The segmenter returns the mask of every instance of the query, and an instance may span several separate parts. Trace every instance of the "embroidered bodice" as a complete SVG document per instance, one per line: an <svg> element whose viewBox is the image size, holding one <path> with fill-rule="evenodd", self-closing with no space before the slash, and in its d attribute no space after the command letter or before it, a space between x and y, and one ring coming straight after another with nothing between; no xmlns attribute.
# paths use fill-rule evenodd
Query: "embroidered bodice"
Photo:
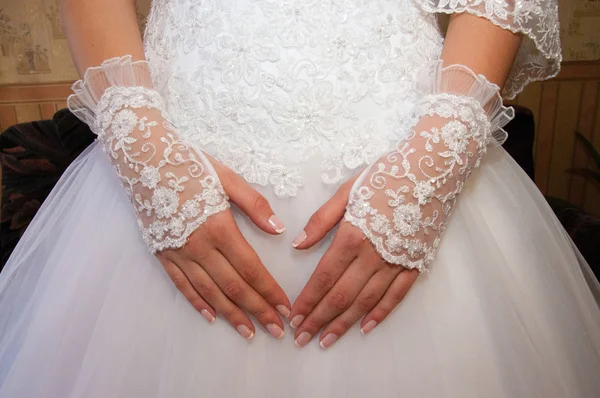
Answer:
<svg viewBox="0 0 600 398"><path fill-rule="evenodd" d="M518 16L523 26L532 24L540 12L500 0L454 0L448 1L374 0L155 0L149 18L145 39L146 54L155 80L165 99L170 119L183 136L194 141L251 183L272 186L277 196L294 196L303 185L302 162L321 162L323 183L341 182L377 159L408 132L413 124L416 99L415 80L418 72L432 65L440 56L443 40L434 12L447 12L462 7L474 12L488 11L488 2L497 3L489 11L491 20ZM516 94L524 83L555 72L556 66L542 48L539 53L521 59L526 66L514 71L508 94ZM556 43L551 30L545 34L550 44ZM515 31L523 30L511 20ZM533 0L528 4L537 4L545 0Z"/></svg>

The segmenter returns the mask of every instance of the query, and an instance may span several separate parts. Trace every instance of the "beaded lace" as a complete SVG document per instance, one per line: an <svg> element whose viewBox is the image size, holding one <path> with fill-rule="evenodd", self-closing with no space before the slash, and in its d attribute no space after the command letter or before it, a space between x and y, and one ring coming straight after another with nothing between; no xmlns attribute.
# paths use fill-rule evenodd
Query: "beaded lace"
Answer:
<svg viewBox="0 0 600 398"><path fill-rule="evenodd" d="M211 216L229 207L228 199L214 170L204 155L182 139L167 120L164 102L159 93L152 88L146 62L132 62L130 56L105 61L99 68L89 68L83 81L77 81L73 87L74 94L69 97L69 108L97 134L131 201L138 217L138 225L151 252L184 246L190 234Z"/></svg>
<svg viewBox="0 0 600 398"><path fill-rule="evenodd" d="M153 0L145 37L146 54L156 81L165 81L165 98L170 115L180 132L250 183L271 187L277 196L294 196L306 186L305 164L309 162L321 166L321 180L327 184L340 184L379 158L409 132L418 98L415 88L418 72L433 65L440 58L443 41L435 13L469 12L524 36L523 43L503 91L505 98L515 97L529 81L545 79L559 72L560 46L556 0L245 0L229 1L207 0Z"/></svg>
<svg viewBox="0 0 600 398"><path fill-rule="evenodd" d="M488 146L504 140L506 133L501 129L513 116L513 110L503 106L498 87L490 83L481 75L477 76L465 66L453 65L443 69L439 63L433 74L433 81L423 85L423 96L417 106L418 121L408 138L398 142L395 149L383 156L364 171L355 183L351 191L345 215L346 220L361 230L387 262L423 272L434 258L453 206L467 179L473 170L478 167Z"/></svg>

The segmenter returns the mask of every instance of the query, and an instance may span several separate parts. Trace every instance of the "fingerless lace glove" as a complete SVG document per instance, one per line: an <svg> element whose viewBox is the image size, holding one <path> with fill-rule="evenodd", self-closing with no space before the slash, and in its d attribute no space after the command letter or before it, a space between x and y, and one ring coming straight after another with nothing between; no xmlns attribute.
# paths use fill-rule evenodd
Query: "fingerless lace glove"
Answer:
<svg viewBox="0 0 600 398"><path fill-rule="evenodd" d="M505 139L506 133L501 129L513 116L513 110L503 106L498 87L464 66L453 65L443 69L440 62L433 73L420 83L421 99L416 108L416 124L408 137L397 143L396 148L379 159L362 173L352 187L344 219L361 229L385 261L422 272L434 258L453 206L467 179L473 170L478 167L489 145Z"/></svg>
<svg viewBox="0 0 600 398"><path fill-rule="evenodd" d="M130 55L105 61L101 66L88 69L83 80L77 81L73 86L74 94L68 98L69 109L80 119L89 125L92 131L97 134L105 152L113 165L134 207L143 238L152 253L184 246L190 234L211 216L229 207L228 199L213 168L201 151L195 149L180 136L168 121L163 100L158 91L154 89L147 62L143 61L132 62Z"/></svg>

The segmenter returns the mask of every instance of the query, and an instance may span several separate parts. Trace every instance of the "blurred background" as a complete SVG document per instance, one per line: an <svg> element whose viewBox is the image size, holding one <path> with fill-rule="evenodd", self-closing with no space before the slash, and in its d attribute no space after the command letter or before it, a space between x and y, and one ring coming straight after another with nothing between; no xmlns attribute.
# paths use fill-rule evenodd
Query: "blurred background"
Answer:
<svg viewBox="0 0 600 398"><path fill-rule="evenodd" d="M70 92L70 86L78 77L72 63L59 15L59 0L0 0L0 133L0 146L3 175L2 227L0 233L4 246L16 241L52 185L71 160L94 139L66 111L55 113L66 107L65 100ZM518 105L518 119L512 125L507 149L530 175L540 189L549 199L551 205L590 263L600 260L600 171L600 155L594 154L600 147L600 0L561 0L559 5L564 62L560 73L554 80L530 85L511 105ZM142 33L151 0L138 0L138 20ZM589 242L578 242L578 237Z"/></svg>

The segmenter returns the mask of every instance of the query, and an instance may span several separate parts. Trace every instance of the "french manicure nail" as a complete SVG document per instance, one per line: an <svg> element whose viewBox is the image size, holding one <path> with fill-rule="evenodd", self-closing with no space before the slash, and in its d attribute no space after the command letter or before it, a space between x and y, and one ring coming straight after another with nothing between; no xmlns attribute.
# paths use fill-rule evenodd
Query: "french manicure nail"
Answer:
<svg viewBox="0 0 600 398"><path fill-rule="evenodd" d="M311 335L310 333L306 332L302 332L295 341L296 346L301 347L305 346L310 340L312 336Z"/></svg>
<svg viewBox="0 0 600 398"><path fill-rule="evenodd" d="M368 334L368 333L374 329L377 324L377 322L373 320L371 320L365 324L363 328L361 328L361 333L364 335Z"/></svg>
<svg viewBox="0 0 600 398"><path fill-rule="evenodd" d="M283 337L284 333L284 331L276 324L268 324L266 327L266 328L271 335L275 338L277 339L281 339Z"/></svg>
<svg viewBox="0 0 600 398"><path fill-rule="evenodd" d="M301 324L305 317L302 315L297 315L293 317L290 323L290 326L295 329L296 328Z"/></svg>
<svg viewBox="0 0 600 398"><path fill-rule="evenodd" d="M278 305L274 308L285 318L288 318L290 314L290 311L286 306L282 305Z"/></svg>
<svg viewBox="0 0 600 398"><path fill-rule="evenodd" d="M300 234L293 239L292 244L292 245L294 248L298 246L306 239L307 235L305 231L303 230Z"/></svg>
<svg viewBox="0 0 600 398"><path fill-rule="evenodd" d="M269 217L268 221L271 226L275 231L276 233L280 234L284 232L286 228L285 227L283 223L277 216L273 214Z"/></svg>
<svg viewBox="0 0 600 398"><path fill-rule="evenodd" d="M243 337L248 340L252 339L254 335L254 333L245 325L239 325L237 328L237 330L240 334Z"/></svg>
<svg viewBox="0 0 600 398"><path fill-rule="evenodd" d="M208 310L204 309L202 309L200 313L208 322L212 324L213 323L215 322L215 318Z"/></svg>
<svg viewBox="0 0 600 398"><path fill-rule="evenodd" d="M337 341L338 337L338 336L332 333L330 333L326 335L325 338L320 341L320 344L321 348L325 349L329 347Z"/></svg>

